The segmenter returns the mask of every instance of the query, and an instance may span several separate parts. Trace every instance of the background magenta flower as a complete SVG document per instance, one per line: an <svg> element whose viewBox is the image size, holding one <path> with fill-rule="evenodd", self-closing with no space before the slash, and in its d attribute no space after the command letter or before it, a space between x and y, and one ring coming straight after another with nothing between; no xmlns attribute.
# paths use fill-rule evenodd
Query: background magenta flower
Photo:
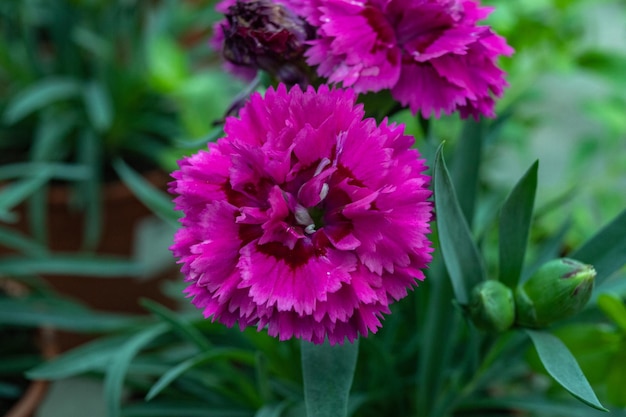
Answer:
<svg viewBox="0 0 626 417"><path fill-rule="evenodd" d="M276 90L270 88L264 98L256 92L241 110L239 118L228 117L225 126L226 136L203 151L182 160L171 184L177 209L183 211L182 228L177 232L172 249L189 284L185 292L205 315L227 325L267 327L269 334L284 340L295 337L322 344L326 336L332 344L376 332L391 303L402 298L424 275L422 271L431 259L431 243L427 238L432 211L428 186L430 177L422 173L426 168L417 151L411 148L415 139L403 134L403 126L382 122L378 127L374 119L363 120L364 112L353 91L320 87L318 91L310 87L304 92L297 86L288 91L282 83Z"/></svg>
<svg viewBox="0 0 626 417"><path fill-rule="evenodd" d="M478 21L487 17L492 8L482 7L474 0L311 0L310 8L307 12L309 22L317 28L317 36L306 53L310 65L318 65L318 73L333 82L352 87L357 93L391 89L392 97L405 106L409 106L413 114L420 112L425 118L433 114L438 117L442 111L447 114L458 110L464 119L470 115L477 119L481 114L494 117L494 97L500 97L506 84L504 72L497 67L496 60L500 55L510 55L513 51L502 37L494 34L488 26L477 26Z"/></svg>

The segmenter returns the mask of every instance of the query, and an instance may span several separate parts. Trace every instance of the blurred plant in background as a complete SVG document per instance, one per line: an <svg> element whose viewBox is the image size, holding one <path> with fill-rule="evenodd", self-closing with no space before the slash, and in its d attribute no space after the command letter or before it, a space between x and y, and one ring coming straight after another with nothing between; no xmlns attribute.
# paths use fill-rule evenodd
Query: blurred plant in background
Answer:
<svg viewBox="0 0 626 417"><path fill-rule="evenodd" d="M348 351L335 350L334 373L321 367L326 354L313 355L294 340L280 342L263 332L231 330L205 319L183 305L174 311L147 299L141 303L152 317L102 314L38 288L36 277L17 277L39 289L33 298L1 302L0 323L31 328L45 323L60 329L97 332L105 335L27 373L30 377L55 380L85 374L101 380L107 410L110 416L303 416L310 410L312 383L347 394L352 381L347 416L594 416L604 405L616 416L626 415L622 389L625 382L626 206L626 123L626 23L626 5L623 0L484 0L495 9L486 22L516 50L514 57L500 61L510 86L496 106L497 120L463 121L456 114L427 121L395 107L389 94L362 95L367 114L404 123L433 170L437 224L435 260L419 290L393 305L378 334L360 340L354 380L344 366L356 357ZM222 58L209 47L212 25L224 16L214 11L214 1L52 1L1 2L0 6L0 113L3 125L0 134L0 179L12 184L0 190L0 216L4 222L14 220L12 209L28 197L35 200L43 184L68 181L81 191L82 203L97 218L96 204L103 181L118 175L171 229L177 219L168 196L140 177L143 168L176 169L176 161L222 136L223 115L246 98L251 86L262 90L272 77L261 77L248 87L222 70ZM575 299L566 309L577 313L572 317L558 317L538 330L509 317L518 295L543 264L566 256L593 265L597 273L590 301L582 311ZM18 238L0 228L0 243L22 248L31 260L46 252L47 246ZM119 263L110 274L125 273L134 265ZM95 229L85 237L93 245L98 235ZM0 275L12 270L0 258ZM577 294L563 291L561 304ZM157 251L144 242L148 257ZM41 224L34 223L33 234L41 233ZM498 331L479 331L476 325Z"/></svg>
<svg viewBox="0 0 626 417"><path fill-rule="evenodd" d="M626 79L622 73L626 63L626 5L623 0L588 1L530 0L515 2L487 0L495 9L488 22L516 48L515 58L503 62L511 88L500 104L502 109L510 103L514 109L511 119L505 124L500 141L495 144L484 178L492 187L499 188L511 183L524 169L525 161L538 157L543 161L538 199L539 207L547 206L562 201L572 224L567 236L568 246L578 245L607 219L619 213L624 207L623 194L615 190L626 190L626 185L623 168L626 164L626 118ZM555 233L561 225L562 215L542 215L533 233L538 235Z"/></svg>
<svg viewBox="0 0 626 417"><path fill-rule="evenodd" d="M126 164L139 173L161 167L170 169L176 156L175 143L207 135L213 123L221 118L230 95L234 95L238 85L228 83L227 77L214 71L191 77L191 58L186 51L193 27L188 26L175 37L176 24L189 18L190 10L181 10L172 2L158 11L148 3L95 1L59 2L30 0L22 2L4 2L0 7L3 36L0 45L0 76L2 124L0 143L2 168L0 179L11 179L11 184L1 192L0 218L10 222L16 218L9 210L31 195L36 195L31 201L31 214L45 211L32 205L45 205L43 186L49 182L67 181L76 189L74 204L86 211L85 246L96 247L99 234L99 201L104 182L120 177L120 170L128 171ZM40 233L43 221L34 217L31 222L35 233ZM224 100L208 100L216 94Z"/></svg>

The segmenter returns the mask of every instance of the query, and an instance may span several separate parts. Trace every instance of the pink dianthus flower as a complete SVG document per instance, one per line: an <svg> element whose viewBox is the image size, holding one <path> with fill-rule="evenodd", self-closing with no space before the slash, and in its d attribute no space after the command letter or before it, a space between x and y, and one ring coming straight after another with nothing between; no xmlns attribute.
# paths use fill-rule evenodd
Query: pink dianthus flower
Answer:
<svg viewBox="0 0 626 417"><path fill-rule="evenodd" d="M438 118L442 110L446 115L458 110L463 118L471 116L477 119L481 114L494 117L494 101L492 96L500 97L507 84L504 78L505 73L495 65L499 55L512 55L513 49L487 26L477 26L477 21L486 18L491 11L489 7L480 7L477 0L311 0L307 14L309 23L317 28L317 36L306 53L308 64L318 65L318 73L333 82L354 88L356 92L374 92L389 88L394 99L411 109L413 114L420 112L425 118L434 113Z"/></svg>
<svg viewBox="0 0 626 417"><path fill-rule="evenodd" d="M305 92L298 85L289 90L281 83L276 90L270 88L263 97L256 92L241 110L238 118L228 117L225 124L225 137L209 145L209 149L181 160L169 190L174 193L176 208L184 213L172 250L188 283L186 293L205 316L229 326L267 328L269 334L283 340L294 337L318 343L327 339L334 344L376 332L391 303L402 298L424 277L423 270L431 260L432 246L427 237L432 213L428 176L422 173L426 167L417 150L411 149L414 139L403 133L403 126L367 119L352 90L307 87Z"/></svg>

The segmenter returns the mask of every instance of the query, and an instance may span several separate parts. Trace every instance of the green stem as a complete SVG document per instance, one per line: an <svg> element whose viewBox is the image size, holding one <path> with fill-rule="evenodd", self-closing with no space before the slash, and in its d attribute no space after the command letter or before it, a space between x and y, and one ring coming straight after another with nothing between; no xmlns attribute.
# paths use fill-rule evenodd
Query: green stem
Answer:
<svg viewBox="0 0 626 417"><path fill-rule="evenodd" d="M346 343L342 345L331 346L328 342L318 345L303 341L301 345L302 365L304 384L304 392L306 413L307 417L348 417L348 400L357 360L359 343L358 339L353 343Z"/></svg>

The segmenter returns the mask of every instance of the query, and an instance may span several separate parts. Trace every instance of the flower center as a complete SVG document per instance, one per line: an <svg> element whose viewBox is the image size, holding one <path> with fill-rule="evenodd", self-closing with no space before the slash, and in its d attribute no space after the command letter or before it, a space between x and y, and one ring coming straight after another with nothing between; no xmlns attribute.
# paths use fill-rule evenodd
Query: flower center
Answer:
<svg viewBox="0 0 626 417"><path fill-rule="evenodd" d="M324 226L323 218L324 216L324 209L318 206L314 206L316 207L313 207L308 210L310 215L313 222L313 224L314 230L318 230Z"/></svg>

